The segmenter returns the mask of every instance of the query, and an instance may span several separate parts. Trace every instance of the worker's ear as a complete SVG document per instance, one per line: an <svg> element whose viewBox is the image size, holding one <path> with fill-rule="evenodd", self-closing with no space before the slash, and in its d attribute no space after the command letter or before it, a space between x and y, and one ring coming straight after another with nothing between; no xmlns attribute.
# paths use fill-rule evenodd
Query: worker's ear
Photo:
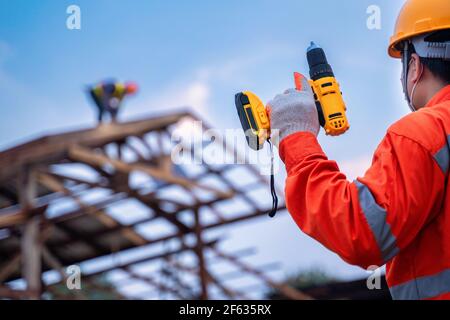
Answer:
<svg viewBox="0 0 450 320"><path fill-rule="evenodd" d="M420 61L420 57L415 53L413 53L410 60L409 64L408 79L410 83L415 84L420 79L422 71L423 66Z"/></svg>

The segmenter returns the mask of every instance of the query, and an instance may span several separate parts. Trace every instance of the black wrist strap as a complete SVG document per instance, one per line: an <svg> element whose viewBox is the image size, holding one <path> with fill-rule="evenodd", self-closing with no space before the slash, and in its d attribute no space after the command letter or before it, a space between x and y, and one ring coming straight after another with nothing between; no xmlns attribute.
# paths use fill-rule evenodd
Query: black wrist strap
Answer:
<svg viewBox="0 0 450 320"><path fill-rule="evenodd" d="M270 139L266 140L268 141L270 148L271 164L270 171L270 186L272 198L272 208L269 212L268 214L271 218L275 216L277 210L278 204L278 198L276 192L274 174L274 158L273 147L272 143Z"/></svg>

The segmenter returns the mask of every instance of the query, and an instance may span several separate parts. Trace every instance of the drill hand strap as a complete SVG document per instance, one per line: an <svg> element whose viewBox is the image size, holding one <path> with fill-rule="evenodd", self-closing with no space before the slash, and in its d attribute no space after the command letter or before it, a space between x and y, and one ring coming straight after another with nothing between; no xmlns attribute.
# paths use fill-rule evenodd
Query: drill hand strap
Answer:
<svg viewBox="0 0 450 320"><path fill-rule="evenodd" d="M271 172L270 179L270 184L272 199L272 208L269 212L268 214L271 218L275 216L277 210L278 204L278 198L276 192L274 176L274 158L273 147L272 143L270 139L266 140L268 141L270 147L271 159L271 163L270 174Z"/></svg>

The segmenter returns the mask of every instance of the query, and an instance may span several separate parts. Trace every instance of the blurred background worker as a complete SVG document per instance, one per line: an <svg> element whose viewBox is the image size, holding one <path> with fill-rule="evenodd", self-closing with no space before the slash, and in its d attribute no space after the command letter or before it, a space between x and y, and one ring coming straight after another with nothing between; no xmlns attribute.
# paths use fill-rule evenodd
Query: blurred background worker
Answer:
<svg viewBox="0 0 450 320"><path fill-rule="evenodd" d="M124 84L113 80L107 80L99 83L88 88L89 93L98 109L98 120L100 124L104 118L105 113L110 115L110 119L114 122L117 121L117 116L123 100L127 95L132 95L136 93L138 89L137 85L132 82L128 82Z"/></svg>
<svg viewBox="0 0 450 320"><path fill-rule="evenodd" d="M328 159L318 143L319 124L313 95L308 84L304 82L302 91L288 90L283 94L278 95L267 105L271 110L271 128L279 130L280 136L279 152L286 166L288 176L286 182L286 199L288 210L302 230L342 257L345 261L362 267L381 266L386 263L386 277L393 299L450 299L450 189L447 184L450 161L450 0L407 0L400 13L388 49L389 56L401 59L403 66L402 82L407 103L413 112L398 121L390 127L375 153L371 166L362 178L349 182L334 161Z"/></svg>

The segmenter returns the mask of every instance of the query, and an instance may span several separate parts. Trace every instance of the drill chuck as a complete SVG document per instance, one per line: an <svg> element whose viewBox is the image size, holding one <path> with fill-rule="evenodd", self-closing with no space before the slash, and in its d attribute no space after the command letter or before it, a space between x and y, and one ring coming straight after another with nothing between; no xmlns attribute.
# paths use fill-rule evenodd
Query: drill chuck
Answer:
<svg viewBox="0 0 450 320"><path fill-rule="evenodd" d="M331 67L328 63L326 56L322 48L318 47L313 41L307 50L307 59L309 67L310 78L315 81L316 80L325 77L334 77L334 75Z"/></svg>

